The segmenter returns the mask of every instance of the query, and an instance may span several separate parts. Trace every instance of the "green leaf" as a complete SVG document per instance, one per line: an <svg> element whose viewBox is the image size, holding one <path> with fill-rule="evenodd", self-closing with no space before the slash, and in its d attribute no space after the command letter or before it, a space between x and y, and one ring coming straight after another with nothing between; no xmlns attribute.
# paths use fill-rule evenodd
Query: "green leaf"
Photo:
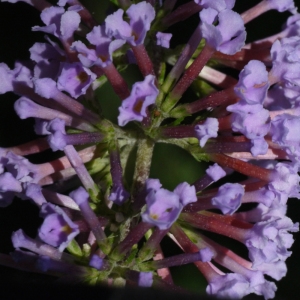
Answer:
<svg viewBox="0 0 300 300"><path fill-rule="evenodd" d="M83 253L79 245L75 239L73 239L69 244L67 247L67 250L72 254L76 256L81 257L83 256Z"/></svg>

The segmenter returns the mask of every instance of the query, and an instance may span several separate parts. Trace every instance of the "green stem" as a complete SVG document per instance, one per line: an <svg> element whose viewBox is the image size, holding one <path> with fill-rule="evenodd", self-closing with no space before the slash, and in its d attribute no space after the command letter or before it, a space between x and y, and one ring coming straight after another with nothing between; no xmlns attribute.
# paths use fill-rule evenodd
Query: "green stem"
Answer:
<svg viewBox="0 0 300 300"><path fill-rule="evenodd" d="M154 142L151 140L147 138L143 138L138 141L138 145L136 161L134 173L134 180L132 190L132 197L133 201L136 201L137 195L143 190L145 182L149 177L150 170L153 152L154 146Z"/></svg>

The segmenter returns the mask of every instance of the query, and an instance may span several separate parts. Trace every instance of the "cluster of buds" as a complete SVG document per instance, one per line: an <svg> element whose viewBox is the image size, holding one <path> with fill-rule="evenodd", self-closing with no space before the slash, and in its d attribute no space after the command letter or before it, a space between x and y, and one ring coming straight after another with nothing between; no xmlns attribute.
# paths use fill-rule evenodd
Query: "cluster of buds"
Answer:
<svg viewBox="0 0 300 300"><path fill-rule="evenodd" d="M26 2L41 11L41 19L45 25L31 28L46 34L44 43L36 43L29 49L31 62L17 62L12 70L4 63L0 63L0 93L13 92L20 97L14 104L15 111L21 119L34 118L38 139L16 146L0 149L0 207L9 206L15 197L33 202L39 209L43 221L34 239L20 229L12 233L13 253L0 255L0 263L32 272L43 272L60 277L70 277L94 284L99 282L114 286L134 285L146 287L155 286L173 290L183 290L173 282L171 267L193 263L207 281L207 294L239 299L253 292L267 299L274 298L276 289L275 281L287 275L286 260L291 254L289 250L294 241L291 232L298 232L298 225L286 216L288 198L299 198L300 137L298 131L300 124L300 17L292 0L265 0L241 14L234 11L235 0L189 0L142 1L118 0L104 1L109 12L100 26L92 14L79 0L59 0L55 7L45 0L2 0L2 2ZM167 190L163 179L152 175L153 153L159 143L182 149L208 169L192 182L177 182ZM245 24L269 10L288 11L291 15L280 33L246 44ZM172 48L172 25L186 20L197 17L198 24L185 45ZM49 150L60 153L55 160L34 164L26 157ZM167 238L182 249L182 254L165 257L160 243ZM117 109L106 97L107 85L112 89L119 102ZM232 250L230 239L241 245L248 253ZM239 71L238 77L221 70Z"/></svg>

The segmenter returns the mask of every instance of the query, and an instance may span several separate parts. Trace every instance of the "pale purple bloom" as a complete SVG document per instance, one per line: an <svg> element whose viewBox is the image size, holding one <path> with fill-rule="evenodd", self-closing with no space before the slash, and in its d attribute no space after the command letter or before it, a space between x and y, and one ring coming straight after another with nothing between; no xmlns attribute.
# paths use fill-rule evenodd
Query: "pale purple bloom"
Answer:
<svg viewBox="0 0 300 300"><path fill-rule="evenodd" d="M66 43L71 43L73 40L73 36L74 32L78 29L80 22L80 17L78 13L70 7L67 11L61 7L50 7L43 10L41 14L41 18L46 26L40 27L41 26L36 26L31 29L34 31L40 31L52 34L57 37L62 41Z"/></svg>
<svg viewBox="0 0 300 300"><path fill-rule="evenodd" d="M42 240L51 246L56 247L62 252L79 232L78 226L71 221L71 220L61 208L52 204L48 203L43 205L40 212L40 216L44 218L44 221L39 230L38 236Z"/></svg>
<svg viewBox="0 0 300 300"><path fill-rule="evenodd" d="M58 74L60 66L60 63L66 59L66 55L64 51L60 49L59 45L48 39L48 43L36 43L29 49L30 53L30 59L37 63L34 67L34 74L35 78L42 78L46 77L51 78L55 80Z"/></svg>
<svg viewBox="0 0 300 300"><path fill-rule="evenodd" d="M289 197L295 197L300 198L299 191L299 184L300 178L298 174L297 175L298 170L298 166L294 164L295 165L293 165L289 163L277 163L272 174L270 178L270 182L268 186L269 189L279 193L281 193L288 196Z"/></svg>
<svg viewBox="0 0 300 300"><path fill-rule="evenodd" d="M195 187L190 185L185 182L180 184L175 188L173 192L167 190L160 187L159 181L154 179L148 179L146 182L146 188L147 192L146 201L147 207L146 211L142 214L142 218L144 222L152 224L162 230L167 229L176 221L184 206L190 203L197 201Z"/></svg>
<svg viewBox="0 0 300 300"><path fill-rule="evenodd" d="M65 138L64 138L66 133L65 130L65 122L60 119L56 118L54 119L48 123L47 130L52 134L48 136L48 141L49 145L53 151L62 150L66 147L67 144Z"/></svg>
<svg viewBox="0 0 300 300"><path fill-rule="evenodd" d="M70 197L74 200L79 207L82 215L89 226L94 235L96 240L98 243L102 243L106 237L101 225L95 213L91 208L89 202L89 195L86 190L82 187L80 185L80 187L70 193Z"/></svg>
<svg viewBox="0 0 300 300"><path fill-rule="evenodd" d="M270 124L269 111L263 108L262 104L249 104L242 100L235 104L228 106L227 109L228 111L232 112L232 130L236 132L240 132L252 141L252 145L251 152L253 156L260 154L265 154L268 148L267 144L263 137L269 132Z"/></svg>
<svg viewBox="0 0 300 300"><path fill-rule="evenodd" d="M108 198L109 200L114 202L115 203L119 205L123 204L129 197L130 195L125 189L123 186L124 185L118 185L114 184L110 194Z"/></svg>
<svg viewBox="0 0 300 300"><path fill-rule="evenodd" d="M259 295L264 296L265 299L271 299L275 297L275 293L277 289L277 288L274 282L272 282L265 280L265 282L261 284L251 287L251 291L249 292Z"/></svg>
<svg viewBox="0 0 300 300"><path fill-rule="evenodd" d="M287 153L292 160L299 162L300 160L300 137L299 133L300 123L300 117L288 114L279 114L272 120L271 125L270 133L272 137L272 141L277 144L284 148Z"/></svg>
<svg viewBox="0 0 300 300"><path fill-rule="evenodd" d="M0 63L0 94L4 94L5 93L13 90L13 88L12 83L14 74L13 73L7 65L3 63Z"/></svg>
<svg viewBox="0 0 300 300"><path fill-rule="evenodd" d="M195 133L197 138L199 139L199 143L202 148L204 147L206 143L209 138L216 138L218 135L219 124L217 119L215 118L207 118L203 124L199 124L195 126Z"/></svg>
<svg viewBox="0 0 300 300"><path fill-rule="evenodd" d="M72 43L72 49L80 54L78 54L78 57L83 66L88 68L92 67L95 63L95 62L99 60L99 59L95 50L96 49L91 49L86 46L83 42L79 41L76 41Z"/></svg>
<svg viewBox="0 0 300 300"><path fill-rule="evenodd" d="M239 75L239 80L238 84L234 88L236 95L249 104L263 104L263 102L269 87L268 78L268 73L265 66L262 62L255 60L251 60L244 68Z"/></svg>
<svg viewBox="0 0 300 300"><path fill-rule="evenodd" d="M197 200L195 187L194 186L190 186L187 182L182 182L184 183L180 183L174 190L174 193L178 195L180 197L180 201L182 204L184 206L190 203L196 202Z"/></svg>
<svg viewBox="0 0 300 300"><path fill-rule="evenodd" d="M33 164L29 162L29 160L21 156L17 155L12 152L8 152L6 156L7 162L6 160L5 167L8 172L12 174L15 178L21 182L25 183L26 182L33 182L37 180L38 180L38 171L37 167Z"/></svg>
<svg viewBox="0 0 300 300"><path fill-rule="evenodd" d="M239 14L228 9L223 10L219 13L215 10L211 8L206 8L208 9L203 9L200 13L201 24L200 26L202 33L203 37L210 46L216 50L222 52L222 53L231 55L237 52L244 46L246 38L246 33L243 21ZM218 20L218 25L216 26L212 24Z"/></svg>
<svg viewBox="0 0 300 300"><path fill-rule="evenodd" d="M284 32L286 33L286 37L299 36L300 31L300 14L298 13L288 18L285 25L284 26Z"/></svg>
<svg viewBox="0 0 300 300"><path fill-rule="evenodd" d="M265 0L268 4L268 5L271 9L275 9L279 11L279 12L283 12L288 10L292 13L294 14L297 13L297 9L296 8L293 0Z"/></svg>
<svg viewBox="0 0 300 300"><path fill-rule="evenodd" d="M47 129L49 122L49 121L42 119L35 118L34 130L37 135L47 135L51 134Z"/></svg>
<svg viewBox="0 0 300 300"><path fill-rule="evenodd" d="M72 97L77 98L82 95L85 94L88 88L93 82L97 76L93 73L87 68L83 67L80 63L62 63L61 66L61 73L58 78L57 84L57 88L61 91L65 91L69 93Z"/></svg>
<svg viewBox="0 0 300 300"><path fill-rule="evenodd" d="M213 165L209 166L206 170L206 174L211 177L211 178L213 181L217 181L221 178L225 176L226 176L226 172L217 164L216 163Z"/></svg>
<svg viewBox="0 0 300 300"><path fill-rule="evenodd" d="M98 65L104 68L108 65L112 63L113 57L113 52L122 47L125 42L124 41L120 39L116 39L106 43L102 42L101 44L97 44L96 47L96 53L98 57L98 59L95 63L95 65Z"/></svg>
<svg viewBox="0 0 300 300"><path fill-rule="evenodd" d="M286 93L288 90L285 85L285 88L278 84L274 84L268 91L264 102L264 107L269 109L270 111L274 111L283 109L287 109L294 105L295 103L298 99L297 99L298 97L300 101L300 94L297 92L290 96L294 99L288 99L290 101L287 101L287 99Z"/></svg>
<svg viewBox="0 0 300 300"><path fill-rule="evenodd" d="M42 206L42 204L47 203L47 202L43 194L42 193L42 188L39 184L31 183L25 183L27 184L23 184L23 189L24 187L26 197L27 197L30 199L39 206Z"/></svg>
<svg viewBox="0 0 300 300"><path fill-rule="evenodd" d="M159 179L155 179L149 178L148 180L147 178L146 185L146 190L148 193L152 190L156 192L157 191L162 187L162 184L161 184Z"/></svg>
<svg viewBox="0 0 300 300"><path fill-rule="evenodd" d="M57 5L61 6L65 6L66 4L73 5L77 4L80 2L76 0L59 0L57 4Z"/></svg>
<svg viewBox="0 0 300 300"><path fill-rule="evenodd" d="M284 83L290 83L299 87L300 85L300 79L299 81L300 71L299 67L300 65L300 57L299 53L300 45L300 38L297 36L292 36L294 37L285 38L275 41L272 46L271 51L271 56L273 64L271 71L271 75L278 81L282 81Z"/></svg>
<svg viewBox="0 0 300 300"><path fill-rule="evenodd" d="M209 284L206 289L206 292L211 295L218 295L219 297L234 298L241 298L249 294L250 292L250 285L249 280L244 277L243 275L236 273L228 273L230 274L215 276L211 281L210 279Z"/></svg>
<svg viewBox="0 0 300 300"><path fill-rule="evenodd" d="M172 34L170 33L157 32L156 35L157 41L157 45L165 48L169 48L170 46L170 41L172 37Z"/></svg>
<svg viewBox="0 0 300 300"><path fill-rule="evenodd" d="M232 116L232 127L233 131L243 133L246 137L250 139L261 138L265 136L268 132L270 127L269 118L269 111L263 108L263 106L259 104L252 105L246 104L240 101L233 105L228 106L227 110L233 113Z"/></svg>
<svg viewBox="0 0 300 300"><path fill-rule="evenodd" d="M222 211L223 214L232 214L240 207L241 203L242 196L244 195L244 187L241 185L236 183L234 184L230 183L226 183L219 188L216 196L212 198L212 199L211 203Z"/></svg>
<svg viewBox="0 0 300 300"><path fill-rule="evenodd" d="M56 82L50 78L41 78L43 79L38 79L34 81L35 87L35 92L39 95L46 98L47 99L53 98L59 91L58 91Z"/></svg>
<svg viewBox="0 0 300 300"><path fill-rule="evenodd" d="M155 192L152 190L146 197L147 210L142 214L142 218L144 222L152 224L156 226L161 230L169 229L171 226L177 219L182 210L183 206L179 200L180 199L178 195L165 189L162 188Z"/></svg>
<svg viewBox="0 0 300 300"><path fill-rule="evenodd" d="M14 176L10 173L6 172L1 174L0 175L0 207L5 207L11 204L16 192L20 192L22 191L22 187L20 181L14 178Z"/></svg>
<svg viewBox="0 0 300 300"><path fill-rule="evenodd" d="M200 259L202 262L206 262L211 261L212 257L213 259L214 254L210 248L208 247L204 248L199 250Z"/></svg>
<svg viewBox="0 0 300 300"><path fill-rule="evenodd" d="M283 261L276 261L278 262L268 263L263 263L256 267L255 268L255 269L260 271L269 276L275 279L275 280L279 280L286 276L287 271L287 267L285 262Z"/></svg>
<svg viewBox="0 0 300 300"><path fill-rule="evenodd" d="M117 39L122 39L134 47L143 43L147 33L150 28L150 25L153 20L155 16L155 11L151 4L144 1L137 4L132 4L126 12L130 20L129 23L123 21L123 15L124 11L121 9L110 15L105 19L106 31L107 35L115 37Z"/></svg>
<svg viewBox="0 0 300 300"><path fill-rule="evenodd" d="M103 266L103 259L98 256L99 255L93 254L90 259L89 264L92 267L98 270L101 270Z"/></svg>
<svg viewBox="0 0 300 300"><path fill-rule="evenodd" d="M137 121L141 122L147 115L146 111L147 107L155 103L156 98L158 94L158 90L155 84L155 77L152 75L147 75L143 82L138 82L133 85L131 93L129 97L122 101L122 105L119 108L118 124L121 126L125 126L128 122L133 121Z"/></svg>
<svg viewBox="0 0 300 300"><path fill-rule="evenodd" d="M139 273L138 282L138 286L143 287L151 287L153 283L153 273L151 272L141 272Z"/></svg>
<svg viewBox="0 0 300 300"><path fill-rule="evenodd" d="M251 140L251 142L252 146L250 150L252 155L255 157L255 156L262 155L266 153L267 153L268 149L268 144L265 140L264 138L258 138Z"/></svg>
<svg viewBox="0 0 300 300"><path fill-rule="evenodd" d="M41 106L40 106L26 97L21 97L15 102L14 107L15 112L17 113L21 120L22 119L26 119L30 117L38 117L40 110Z"/></svg>
<svg viewBox="0 0 300 300"><path fill-rule="evenodd" d="M211 8L216 10L219 12L226 9L232 9L235 4L235 0L213 0L215 1L207 0L194 0L194 2L204 8Z"/></svg>
<svg viewBox="0 0 300 300"><path fill-rule="evenodd" d="M292 246L293 240L292 235L288 231L292 232L296 232L299 230L298 223L294 224L292 222L289 218L285 217L281 219L276 219L272 218L267 221L263 221L256 223L250 231L246 234L245 239L245 244L249 251L249 257L253 263L253 267L255 268L263 263L272 263L281 260L285 261L292 253L286 250Z"/></svg>
<svg viewBox="0 0 300 300"><path fill-rule="evenodd" d="M12 71L6 64L0 62L0 94L3 94L10 91L14 91L18 94L20 94L20 91L23 87L28 88L32 88L33 86L32 79L33 75L31 70L24 65L20 63L16 62L18 63L15 63L15 67Z"/></svg>
<svg viewBox="0 0 300 300"><path fill-rule="evenodd" d="M111 40L113 39L106 35L105 30L105 26L104 25L100 26L95 26L91 32L86 35L87 40L93 45L95 45L95 49L88 48L85 44L80 41L77 41L72 44L72 48L79 53L78 57L82 64L86 67L91 67L92 65L96 65L104 68L111 64L113 59L112 55L114 51L120 48L125 42L121 39Z"/></svg>

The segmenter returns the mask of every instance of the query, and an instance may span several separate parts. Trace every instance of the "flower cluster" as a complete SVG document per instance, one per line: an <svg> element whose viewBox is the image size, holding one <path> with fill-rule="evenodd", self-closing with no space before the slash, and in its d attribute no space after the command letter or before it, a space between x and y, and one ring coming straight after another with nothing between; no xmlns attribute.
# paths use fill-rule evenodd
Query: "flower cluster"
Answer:
<svg viewBox="0 0 300 300"><path fill-rule="evenodd" d="M33 202L39 209L43 221L34 239L20 229L12 233L13 253L1 255L0 264L18 266L30 272L44 272L57 276L70 276L92 284L98 281L115 286L130 284L146 287L155 286L178 290L172 279L172 267L193 262L207 281L207 293L221 297L238 298L254 293L268 299L273 298L277 289L274 280L280 280L287 272L285 261L292 254L289 250L293 243L292 232L297 232L299 226L286 216L288 198L299 198L300 138L298 131L300 124L300 17L292 0L264 0L241 14L234 11L235 0L190 0L183 4L180 0L149 1L106 0L110 12L100 25L85 6L77 0L58 1L55 7L45 0L1 0L13 3L23 1L41 11L41 19L45 26L35 26L31 30L46 33L45 40L30 47L30 62L16 62L13 69L0 62L0 95L11 91L20 97L13 106L20 119L35 118L34 129L39 138L21 145L0 149L0 207L9 206L15 197ZM163 178L153 178L152 169L156 144L167 144L182 149L208 169L191 182L176 182L167 190ZM246 43L246 24L269 10L289 11L290 15L282 31L272 36ZM177 37L171 26L191 18L198 19L198 24L185 45L173 47ZM160 241L168 238L182 249L182 254L165 257ZM33 156L49 149L59 153L55 160L35 164L30 161ZM247 255L232 250L230 239L247 249ZM108 85L118 99L118 108L111 104L111 95L104 93ZM217 235L227 236L228 242L221 245Z"/></svg>

